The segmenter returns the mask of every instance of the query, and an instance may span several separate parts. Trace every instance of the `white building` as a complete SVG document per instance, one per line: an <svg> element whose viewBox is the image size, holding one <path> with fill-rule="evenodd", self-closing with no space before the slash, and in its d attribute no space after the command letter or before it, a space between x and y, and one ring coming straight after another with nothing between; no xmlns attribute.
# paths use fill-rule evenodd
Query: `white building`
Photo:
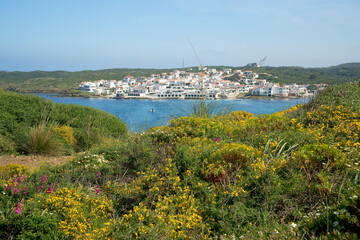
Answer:
<svg viewBox="0 0 360 240"><path fill-rule="evenodd" d="M82 82L79 86L79 88L78 89L82 91L94 92L97 88L96 84L91 82Z"/></svg>

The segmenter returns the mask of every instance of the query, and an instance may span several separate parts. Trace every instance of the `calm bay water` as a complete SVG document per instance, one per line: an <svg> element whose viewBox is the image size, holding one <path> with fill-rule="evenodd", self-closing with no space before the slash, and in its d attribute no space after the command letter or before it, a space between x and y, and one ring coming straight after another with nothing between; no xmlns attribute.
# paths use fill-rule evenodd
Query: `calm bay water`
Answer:
<svg viewBox="0 0 360 240"><path fill-rule="evenodd" d="M171 115L182 112L178 109L188 109L193 104L193 100L149 100L127 99L74 98L66 97L59 97L43 94L36 94L42 97L51 99L55 102L68 104L72 103L96 108L110 113L122 120L127 124L130 130L138 130L145 126L146 128L164 125L169 121ZM215 102L219 107L223 106L232 105L232 111L245 111L256 114L269 114L290 108L295 105L308 102L311 98L303 98L301 99L243 99L235 101L233 100L215 100ZM156 111L151 112L151 108Z"/></svg>

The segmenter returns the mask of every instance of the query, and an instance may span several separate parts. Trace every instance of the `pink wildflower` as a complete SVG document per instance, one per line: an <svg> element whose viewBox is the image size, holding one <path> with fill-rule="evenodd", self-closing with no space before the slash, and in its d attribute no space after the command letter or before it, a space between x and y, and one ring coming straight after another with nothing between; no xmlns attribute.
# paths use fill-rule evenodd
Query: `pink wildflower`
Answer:
<svg viewBox="0 0 360 240"><path fill-rule="evenodd" d="M47 181L47 177L45 173L42 177L42 181L45 182Z"/></svg>
<svg viewBox="0 0 360 240"><path fill-rule="evenodd" d="M220 142L220 138L218 137L214 139L214 143L219 143Z"/></svg>
<svg viewBox="0 0 360 240"><path fill-rule="evenodd" d="M26 195L27 193L28 186L27 188L26 186L23 190L23 194Z"/></svg>
<svg viewBox="0 0 360 240"><path fill-rule="evenodd" d="M99 186L97 185L95 189L96 193L97 194L101 193L100 192Z"/></svg>
<svg viewBox="0 0 360 240"><path fill-rule="evenodd" d="M21 203L18 203L15 209L15 212L19 214L22 214L21 208L19 207L21 207L20 204Z"/></svg>
<svg viewBox="0 0 360 240"><path fill-rule="evenodd" d="M13 191L13 194L15 194L19 193L19 189L17 188L16 187Z"/></svg>
<svg viewBox="0 0 360 240"><path fill-rule="evenodd" d="M52 183L51 185L47 191L48 194L49 192L49 194L53 192L53 188Z"/></svg>
<svg viewBox="0 0 360 240"><path fill-rule="evenodd" d="M100 178L101 176L101 172L99 171L96 176L96 178Z"/></svg>

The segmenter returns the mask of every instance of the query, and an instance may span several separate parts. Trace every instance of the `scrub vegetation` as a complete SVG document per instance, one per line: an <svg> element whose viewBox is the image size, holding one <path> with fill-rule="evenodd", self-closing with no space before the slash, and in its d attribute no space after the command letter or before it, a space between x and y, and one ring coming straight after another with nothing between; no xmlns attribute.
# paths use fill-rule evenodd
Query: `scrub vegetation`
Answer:
<svg viewBox="0 0 360 240"><path fill-rule="evenodd" d="M32 115L43 111L34 111L27 114L10 114L12 108L25 111L24 107L13 106L0 113L9 120L1 125L2 149L16 148L16 140L9 137L36 135L38 131L44 131L40 135L45 138L49 132L62 137L63 144L81 144L71 160L64 164L56 166L46 165L30 174L27 168L19 165L8 165L0 167L0 239L358 239L360 235L360 165L360 81L331 87L319 94L307 104L296 106L288 110L258 117L246 112L235 112L210 116L197 116L194 110L186 117L174 118L166 126L152 128L143 133L124 133L123 128L115 128L114 124L107 125L105 120L99 120L102 124L96 125L94 110L83 108L77 113L78 117L56 118L58 110L47 111L46 118ZM90 126L104 129L95 133L108 133L87 144L91 134L76 135L77 131L86 133ZM23 96L29 100L17 101L19 105L32 101L55 106L50 102L31 96ZM50 125L55 119L67 119L59 124ZM57 105L53 109L60 108L63 113L66 106ZM11 97L14 93L0 92ZM18 125L12 127L10 118ZM19 125L27 130L17 131ZM9 104L15 100L3 102ZM73 111L76 106L69 106ZM107 115L105 119L113 119Z"/></svg>

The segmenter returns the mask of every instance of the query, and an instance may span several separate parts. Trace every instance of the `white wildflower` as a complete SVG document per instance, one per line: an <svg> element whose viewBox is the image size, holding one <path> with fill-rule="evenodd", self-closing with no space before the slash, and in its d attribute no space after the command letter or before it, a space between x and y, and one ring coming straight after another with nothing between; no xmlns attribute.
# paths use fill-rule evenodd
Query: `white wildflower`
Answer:
<svg viewBox="0 0 360 240"><path fill-rule="evenodd" d="M350 197L350 199L357 199L359 197L357 195L353 195L355 196Z"/></svg>
<svg viewBox="0 0 360 240"><path fill-rule="evenodd" d="M289 225L291 229L292 228L296 228L297 226L297 224L293 222Z"/></svg>

